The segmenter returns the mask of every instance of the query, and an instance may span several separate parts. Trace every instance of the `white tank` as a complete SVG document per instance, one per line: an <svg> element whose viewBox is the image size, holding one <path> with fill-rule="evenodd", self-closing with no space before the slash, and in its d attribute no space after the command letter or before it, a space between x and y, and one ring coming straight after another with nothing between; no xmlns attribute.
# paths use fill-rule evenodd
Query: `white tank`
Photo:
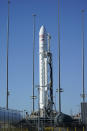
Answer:
<svg viewBox="0 0 87 131"><path fill-rule="evenodd" d="M4 124L2 123L6 124L6 123L15 125L16 124L22 120L23 119L23 115L22 112L20 112L16 110L12 110L8 109L8 110L4 108L1 108L0 106L0 123Z"/></svg>

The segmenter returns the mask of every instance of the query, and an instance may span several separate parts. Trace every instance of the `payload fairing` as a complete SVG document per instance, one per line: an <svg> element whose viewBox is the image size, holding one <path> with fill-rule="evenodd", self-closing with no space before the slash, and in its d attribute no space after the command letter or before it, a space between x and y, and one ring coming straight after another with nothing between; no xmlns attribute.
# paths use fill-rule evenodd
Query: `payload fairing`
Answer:
<svg viewBox="0 0 87 131"><path fill-rule="evenodd" d="M43 116L49 111L49 112L52 111L53 105L53 87L51 86L53 86L52 82L53 84L52 75L52 55L49 50L48 47L49 49L49 45L48 43L50 42L48 42L50 38L46 31L45 27L43 26L41 26L39 34L39 69L40 75L39 73L40 81L40 93L39 97L40 96L39 100L40 108L40 116L44 117Z"/></svg>

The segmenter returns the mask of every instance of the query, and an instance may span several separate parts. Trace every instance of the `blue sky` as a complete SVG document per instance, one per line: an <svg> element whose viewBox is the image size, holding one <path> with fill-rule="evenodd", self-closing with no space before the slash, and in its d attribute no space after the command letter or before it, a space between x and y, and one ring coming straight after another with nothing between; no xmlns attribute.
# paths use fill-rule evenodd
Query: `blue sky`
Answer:
<svg viewBox="0 0 87 131"><path fill-rule="evenodd" d="M39 85L39 52L38 54L39 48L39 30L41 25L44 24L47 30L51 35L52 36L51 43L51 50L53 54L53 68L54 74L53 72L54 85L53 90L54 88L54 94L55 96L55 91L58 86L58 30L58 0L11 0L10 9L10 29L9 52L9 88L10 92L9 101L9 108L17 109L21 109L21 110L25 109L31 111L32 109L32 99L31 101L30 97L32 94L32 69L33 35L33 21L32 14L35 13L37 14L36 21L36 30L35 53L35 85ZM82 69L81 62L81 44L82 40L81 27L81 10L85 8L85 12L84 14L85 20L84 24L85 28L85 89L87 93L87 84L86 80L87 76L87 40L87 25L86 27L87 19L87 1L85 0L60 0L60 31L61 53L61 88L65 89L64 90L62 94L62 111L66 113L72 113L70 112L77 113L80 109L80 102L83 100L79 97L82 91L82 80L81 73ZM7 16L7 0L0 0L0 106L5 107L6 103L6 50ZM35 92L37 96L37 91L35 88ZM57 93L56 95L56 103L57 101ZM37 108L37 101L35 107Z"/></svg>

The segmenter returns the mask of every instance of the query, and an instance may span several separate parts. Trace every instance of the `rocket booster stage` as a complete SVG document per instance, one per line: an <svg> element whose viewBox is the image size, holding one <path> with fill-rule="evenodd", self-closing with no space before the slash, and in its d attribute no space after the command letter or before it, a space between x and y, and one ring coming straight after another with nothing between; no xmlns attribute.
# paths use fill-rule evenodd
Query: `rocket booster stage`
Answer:
<svg viewBox="0 0 87 131"><path fill-rule="evenodd" d="M47 50L47 37L46 30L44 26L41 26L39 34L39 66L40 72L39 70L40 74L40 109L43 109L45 105L44 106L45 103L44 98L45 100L44 95L45 97L45 86L48 86L46 85L45 84L45 73L46 75L45 70L45 63L46 59L45 61L46 57L45 59L45 53Z"/></svg>
<svg viewBox="0 0 87 131"><path fill-rule="evenodd" d="M52 107L52 105L53 101L52 103L53 97L52 99L53 95L52 97L53 94L51 86L48 85L52 85L52 78L51 80L52 76L52 72L50 64L51 66L51 58L52 54L48 51L48 47L47 38L49 38L49 37L44 26L41 26L39 34L39 69L40 75L39 73L40 83L40 95L39 95L40 97L39 102L40 106L40 110L42 110L42 112L46 112L44 111L48 108L48 104L51 109ZM49 75L48 70L50 70L50 74ZM43 115L45 113L42 113L42 117ZM49 81L50 80L50 83L48 83ZM49 77L50 75L50 78Z"/></svg>

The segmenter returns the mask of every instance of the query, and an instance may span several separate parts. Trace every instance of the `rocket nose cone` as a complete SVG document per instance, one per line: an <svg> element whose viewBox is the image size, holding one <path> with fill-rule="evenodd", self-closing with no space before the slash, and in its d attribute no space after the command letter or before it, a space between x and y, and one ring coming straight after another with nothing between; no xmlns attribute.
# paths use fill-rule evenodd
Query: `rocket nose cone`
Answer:
<svg viewBox="0 0 87 131"><path fill-rule="evenodd" d="M42 25L40 29L39 35L42 35L46 33L46 30L44 26Z"/></svg>

